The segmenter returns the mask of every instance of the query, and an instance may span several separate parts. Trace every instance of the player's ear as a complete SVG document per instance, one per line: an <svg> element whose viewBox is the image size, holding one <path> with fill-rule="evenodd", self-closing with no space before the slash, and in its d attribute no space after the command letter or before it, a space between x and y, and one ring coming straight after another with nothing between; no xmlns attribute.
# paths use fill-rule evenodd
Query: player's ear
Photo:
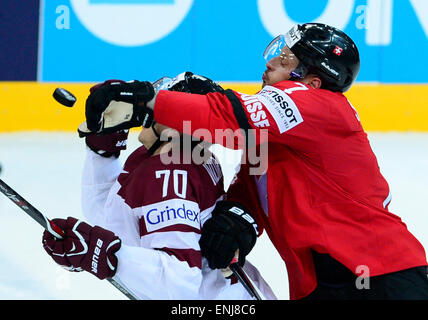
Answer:
<svg viewBox="0 0 428 320"><path fill-rule="evenodd" d="M318 76L314 74L308 74L303 80L303 82L315 89L317 89L321 88L322 84L322 81L319 76Z"/></svg>

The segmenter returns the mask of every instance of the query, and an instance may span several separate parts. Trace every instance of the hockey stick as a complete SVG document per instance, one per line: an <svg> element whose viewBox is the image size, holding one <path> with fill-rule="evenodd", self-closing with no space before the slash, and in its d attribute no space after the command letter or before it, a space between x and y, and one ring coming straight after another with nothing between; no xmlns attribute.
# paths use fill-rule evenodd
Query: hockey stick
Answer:
<svg viewBox="0 0 428 320"><path fill-rule="evenodd" d="M252 297L256 300L263 300L262 298L257 291L252 282L247 275L244 270L240 267L238 263L233 263L229 265L229 267L233 273L237 278L239 282L243 285L246 290L250 295Z"/></svg>
<svg viewBox="0 0 428 320"><path fill-rule="evenodd" d="M59 239L64 238L65 234L63 230L56 225L27 201L13 189L9 186L0 178L0 191L26 213L37 222L46 230ZM250 295L252 297L257 300L262 300L262 299L243 269L236 263L232 263L229 267L238 280L244 287ZM137 300L137 298L116 281L109 277L107 280L127 297L131 300Z"/></svg>
<svg viewBox="0 0 428 320"><path fill-rule="evenodd" d="M59 239L63 239L65 235L63 230L57 226L39 211L28 202L14 190L9 186L0 178L0 191L13 202L37 222L45 229L53 235ZM137 298L121 285L116 281L111 278L107 278L107 280L127 297L131 300L137 300Z"/></svg>
<svg viewBox="0 0 428 320"><path fill-rule="evenodd" d="M232 260L232 261L228 267L233 274L246 290L251 297L256 300L263 300L263 299L253 284L251 280L246 273L238 263L238 250L235 257ZM227 274L224 276L228 276Z"/></svg>

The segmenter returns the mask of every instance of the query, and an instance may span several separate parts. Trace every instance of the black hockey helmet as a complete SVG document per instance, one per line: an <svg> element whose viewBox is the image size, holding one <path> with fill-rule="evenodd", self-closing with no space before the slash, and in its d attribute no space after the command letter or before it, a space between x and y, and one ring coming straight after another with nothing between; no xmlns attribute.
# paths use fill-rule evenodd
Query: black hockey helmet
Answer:
<svg viewBox="0 0 428 320"><path fill-rule="evenodd" d="M169 91L175 91L184 92L203 95L212 92L224 92L224 89L220 85L208 78L204 76L198 75L188 71L186 71L176 76L169 85L168 88Z"/></svg>
<svg viewBox="0 0 428 320"><path fill-rule="evenodd" d="M153 86L156 92L160 90L176 91L181 92L197 94L207 94L211 92L224 92L224 89L220 85L208 78L203 76L197 75L191 72L188 71L181 73L174 78L163 77L153 83ZM151 127L157 139L149 150L148 149L149 154L153 154L165 141L161 139L161 135L156 131L155 126L156 122L153 120ZM195 146L200 144L202 142L193 138L191 141L192 151ZM181 147L185 145L184 143L181 143ZM167 141L171 141L170 137Z"/></svg>
<svg viewBox="0 0 428 320"><path fill-rule="evenodd" d="M282 42L287 45L300 62L299 66L295 71L295 76L303 78L306 74L311 73L318 75L322 81L322 88L333 91L344 92L348 90L356 78L360 68L359 52L353 40L342 31L334 27L325 24L317 23L309 23L295 26L285 34L274 39L265 51L265 58L269 48L275 40ZM278 45L272 47L278 48Z"/></svg>

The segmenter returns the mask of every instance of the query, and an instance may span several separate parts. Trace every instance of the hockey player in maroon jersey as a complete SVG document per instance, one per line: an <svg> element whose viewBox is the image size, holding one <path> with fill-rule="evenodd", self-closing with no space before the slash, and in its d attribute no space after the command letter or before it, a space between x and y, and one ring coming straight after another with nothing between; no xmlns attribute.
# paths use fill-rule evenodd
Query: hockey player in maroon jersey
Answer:
<svg viewBox="0 0 428 320"><path fill-rule="evenodd" d="M178 92L160 91L154 96L142 96L138 101L140 117L183 131L183 121L190 121L192 133L205 128L213 135L217 129L243 129L249 136L263 132L256 140L258 146L267 145L268 166L266 171L251 175L251 167L244 165L229 193L232 200L241 201L252 210L258 224L265 229L287 266L291 299L428 299L427 261L425 251L420 242L412 235L399 217L387 210L391 197L388 184L380 172L377 161L355 110L343 93L351 87L359 71L360 63L357 47L349 37L338 29L323 24L309 23L293 27L289 32L274 39L263 53L267 61L262 90L252 96L229 90L201 95ZM242 253L241 260L254 244L253 233L236 232L246 222L230 220L228 211L224 211L208 220L204 225L200 243L202 252L212 268L222 268L228 265L237 247ZM150 83L138 82L138 90L150 90ZM102 113L94 107L90 110L100 118ZM94 122L91 130L96 131L100 125ZM110 101L105 101L102 111L108 106Z"/></svg>
<svg viewBox="0 0 428 320"><path fill-rule="evenodd" d="M121 150L125 150L129 129L98 135L87 135L86 122L79 127L79 133L84 136L87 147L86 156L82 177L82 207L85 218L91 225L74 218L54 219L55 223L65 231L65 240L58 240L48 232L43 233L43 244L46 251L56 262L71 271L88 271L101 279L112 278L139 299L251 299L250 295L234 277L223 277L226 270L210 269L206 260L202 258L199 243L202 225L214 213L215 203L222 203L225 194L221 167L207 147L200 143L195 142L190 150L186 150L181 142L182 138L177 132L159 124L152 122L150 126L142 129L137 139L144 145L133 151L122 167L119 157ZM242 266L266 299L275 299L275 295L254 266L247 262ZM100 96L99 88L124 82L111 79L92 88L87 104ZM201 157L197 163L184 151L198 153ZM116 115L107 112L103 116L114 122ZM166 135L168 129L173 135L169 138L161 139L160 132ZM185 90L179 86L172 86L170 90ZM244 229L250 228L255 235L256 231L251 224Z"/></svg>

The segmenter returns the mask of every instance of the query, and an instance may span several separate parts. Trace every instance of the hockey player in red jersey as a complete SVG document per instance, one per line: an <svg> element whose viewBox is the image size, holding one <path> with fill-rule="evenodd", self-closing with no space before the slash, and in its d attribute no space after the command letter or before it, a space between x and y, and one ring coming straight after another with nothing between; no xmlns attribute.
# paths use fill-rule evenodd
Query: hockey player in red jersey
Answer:
<svg viewBox="0 0 428 320"><path fill-rule="evenodd" d="M55 223L64 229L66 235L64 240L57 240L48 231L43 234L44 249L56 262L72 271L87 271L102 279L112 277L139 299L172 299L176 300L201 299L251 299L250 295L234 277L224 278L225 270L212 270L202 257L198 241L203 223L215 213L215 203L222 203L225 194L221 167L208 148L201 143L195 142L188 151L181 142L182 137L175 131L156 123L142 129L138 138L143 145L130 154L122 168L119 156L120 152L125 149L129 130L119 130L106 134L88 135L85 122L79 128L80 135L85 137L87 148L82 177L82 209L87 223L71 217L67 219L54 219ZM254 266L247 262L242 266L266 299L275 299L275 295ZM88 106L101 96L105 87L124 82L120 81L107 81L92 88L87 102ZM114 121L116 114L104 113L104 120ZM198 162L193 161L190 152L198 153L200 157ZM171 87L171 90L184 90L180 87ZM166 135L168 130L172 133L168 140ZM251 232L255 233L254 226L249 226Z"/></svg>
<svg viewBox="0 0 428 320"><path fill-rule="evenodd" d="M214 136L217 129L241 129L249 135L268 132L256 140L258 146L267 145L268 166L266 171L251 175L251 166L245 165L240 172L236 183L229 192L230 199L241 201L251 208L258 225L265 229L287 266L291 299L428 299L427 261L424 249L418 240L412 235L399 217L388 210L388 205L391 200L388 184L380 172L377 161L355 110L343 93L351 87L359 71L360 63L357 47L349 37L338 29L323 24L309 23L293 27L289 32L274 39L265 51L266 69L262 77L263 87L258 93L251 95L229 90L201 95L178 92L161 91L153 97L141 97L138 102L140 117L149 120L153 118L158 122L178 130L183 130L183 121L190 121L193 135L199 129L206 129ZM222 268L228 265L236 249L248 254L254 243L251 233L237 232L245 221L230 221L227 211L209 218L204 225L200 242L202 252L212 268ZM150 83L139 82L139 90L150 90Z"/></svg>

